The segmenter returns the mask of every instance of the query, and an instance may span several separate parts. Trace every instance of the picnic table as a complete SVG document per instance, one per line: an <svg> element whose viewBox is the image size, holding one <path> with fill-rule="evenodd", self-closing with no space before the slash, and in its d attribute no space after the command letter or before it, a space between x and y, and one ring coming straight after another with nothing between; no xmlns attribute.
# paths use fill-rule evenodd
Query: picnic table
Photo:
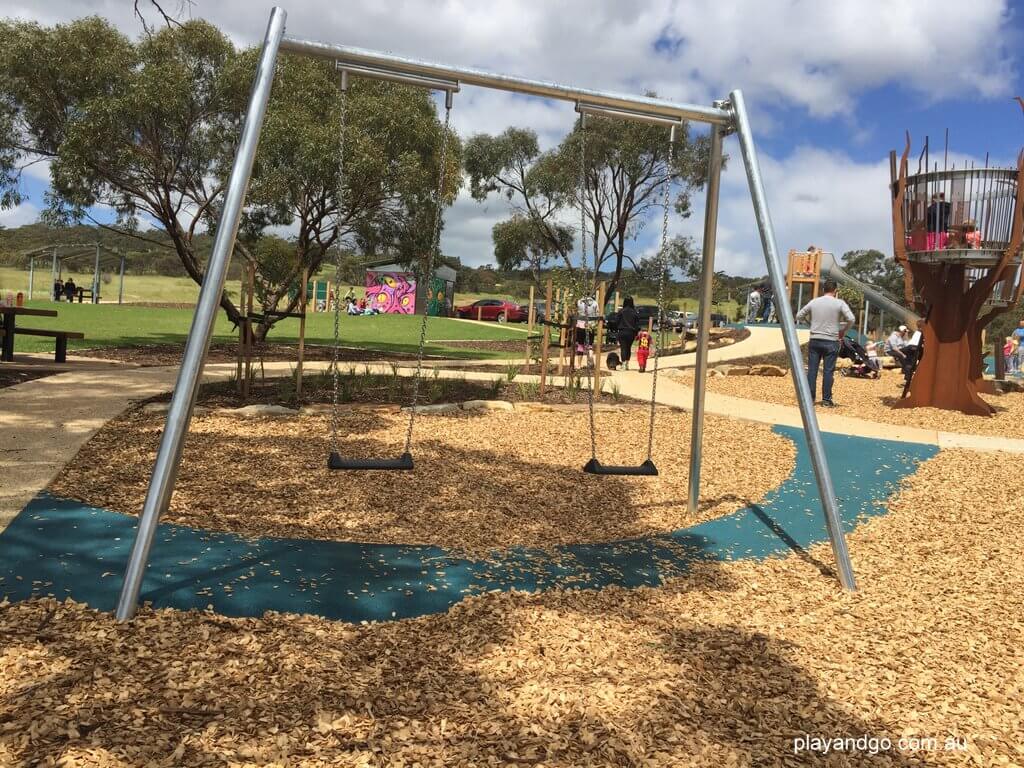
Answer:
<svg viewBox="0 0 1024 768"><path fill-rule="evenodd" d="M56 339L55 362L66 362L67 338L83 339L85 334L68 331L59 331L31 328L17 328L16 321L17 316L52 317L58 317L58 312L54 310L4 306L0 308L0 318L2 322L0 326L0 335L2 342L0 349L0 361L13 362L15 334L51 337Z"/></svg>

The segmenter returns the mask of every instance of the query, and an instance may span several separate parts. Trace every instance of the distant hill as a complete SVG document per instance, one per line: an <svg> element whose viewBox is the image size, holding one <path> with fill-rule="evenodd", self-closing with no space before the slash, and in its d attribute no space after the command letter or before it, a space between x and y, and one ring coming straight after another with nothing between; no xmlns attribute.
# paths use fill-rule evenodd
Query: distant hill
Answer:
<svg viewBox="0 0 1024 768"><path fill-rule="evenodd" d="M28 264L27 252L58 245L90 244L99 241L103 246L127 253L129 271L138 274L155 274L171 276L186 276L176 253L169 246L169 240L163 232L150 229L142 234L153 242L111 232L95 226L51 227L42 223L34 223L15 228L0 229L0 265L25 268ZM202 256L208 256L214 238L204 235L198 235L195 242Z"/></svg>

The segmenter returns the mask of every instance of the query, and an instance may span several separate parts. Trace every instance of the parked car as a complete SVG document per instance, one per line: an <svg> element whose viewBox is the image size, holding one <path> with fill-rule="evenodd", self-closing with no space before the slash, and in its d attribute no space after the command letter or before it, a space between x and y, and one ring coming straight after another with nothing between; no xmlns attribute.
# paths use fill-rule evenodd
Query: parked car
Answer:
<svg viewBox="0 0 1024 768"><path fill-rule="evenodd" d="M498 299L482 299L470 304L455 307L455 317L466 319L479 319L487 321L508 322L526 322L528 318L528 309L514 302Z"/></svg>
<svg viewBox="0 0 1024 768"><path fill-rule="evenodd" d="M645 330L649 319L654 318L652 326L653 330L659 330L660 327L657 319L658 311L657 305L636 305L635 309L637 313L640 327ZM617 328L618 317L616 312L611 312L606 315L605 322L605 327L610 334L615 332ZM670 316L666 316L665 319L666 328L675 329L675 325Z"/></svg>

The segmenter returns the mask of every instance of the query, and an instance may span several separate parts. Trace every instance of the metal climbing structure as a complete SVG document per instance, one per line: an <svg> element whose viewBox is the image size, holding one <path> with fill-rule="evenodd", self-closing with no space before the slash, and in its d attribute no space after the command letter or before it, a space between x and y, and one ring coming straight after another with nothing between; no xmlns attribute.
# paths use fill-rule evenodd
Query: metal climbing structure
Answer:
<svg viewBox="0 0 1024 768"><path fill-rule="evenodd" d="M710 125L711 136L702 256L698 343L692 419L689 504L695 510L699 497L705 390L723 138L732 133L737 135L771 284L776 295L785 295L785 274L776 245L753 138L742 93L738 90L710 106L675 103L669 100L596 91L465 68L453 67L361 49L285 36L285 10L272 9L233 166L231 170L205 280L202 285L137 532L129 558L116 614L123 621L134 616L159 520L168 505L173 489L239 222L273 81L278 55L283 51L330 61L340 72L443 90L450 96L462 85L489 88L575 103L580 111L624 120L694 122ZM779 318L789 358L800 411L840 582L847 590L856 588L836 498L810 391L805 376L792 312L786 309Z"/></svg>

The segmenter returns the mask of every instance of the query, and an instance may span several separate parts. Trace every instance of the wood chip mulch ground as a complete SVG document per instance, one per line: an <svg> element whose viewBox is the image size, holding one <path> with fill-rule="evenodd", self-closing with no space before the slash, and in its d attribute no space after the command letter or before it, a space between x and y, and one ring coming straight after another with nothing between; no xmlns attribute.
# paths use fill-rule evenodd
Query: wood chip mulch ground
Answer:
<svg viewBox="0 0 1024 768"><path fill-rule="evenodd" d="M591 592L493 593L467 600L444 614L391 623L354 626L305 616L269 615L257 620L145 609L128 625L79 605L44 599L0 607L0 764L12 766L494 766L531 765L567 768L594 766L1018 766L1024 764L1024 575L1017 532L1024 526L1019 457L944 450L909 479L885 516L872 519L848 538L861 589L846 594L801 557L709 565L659 588ZM811 549L811 557L830 562L827 545Z"/></svg>
<svg viewBox="0 0 1024 768"><path fill-rule="evenodd" d="M688 415L665 409L658 413L654 459L661 474L655 478L598 477L580 472L590 455L587 411L468 413L417 416L414 450L416 470L399 475L363 477L326 470L328 418L321 415L252 420L214 413L193 419L174 496L164 520L210 530L233 531L248 535L409 544L430 543L475 556L517 545L548 549L562 544L606 541L669 531L726 514L760 499L789 475L795 462L794 444L763 426L743 425L710 416L706 419L702 503L696 516L688 515L686 500L688 451L678 436L690 434ZM52 493L133 515L141 509L164 421L159 415L136 412L110 423L94 436L51 485ZM340 426L342 454L349 456L395 457L402 452L407 416L396 412L343 411ZM597 414L599 455L607 463L640 463L645 456L647 412L641 407Z"/></svg>
<svg viewBox="0 0 1024 768"><path fill-rule="evenodd" d="M1024 438L1024 393L1012 392L981 397L997 409L993 417L974 416L935 408L893 409L892 404L899 401L905 377L897 370L883 370L881 380L870 380L836 375L833 396L839 407L828 413L909 427L1013 438ZM712 377L708 379L707 391L753 400L797 406L792 379L788 375L784 377L739 376ZM693 385L693 371L679 371L677 380L688 386ZM820 398L820 379L818 393Z"/></svg>

